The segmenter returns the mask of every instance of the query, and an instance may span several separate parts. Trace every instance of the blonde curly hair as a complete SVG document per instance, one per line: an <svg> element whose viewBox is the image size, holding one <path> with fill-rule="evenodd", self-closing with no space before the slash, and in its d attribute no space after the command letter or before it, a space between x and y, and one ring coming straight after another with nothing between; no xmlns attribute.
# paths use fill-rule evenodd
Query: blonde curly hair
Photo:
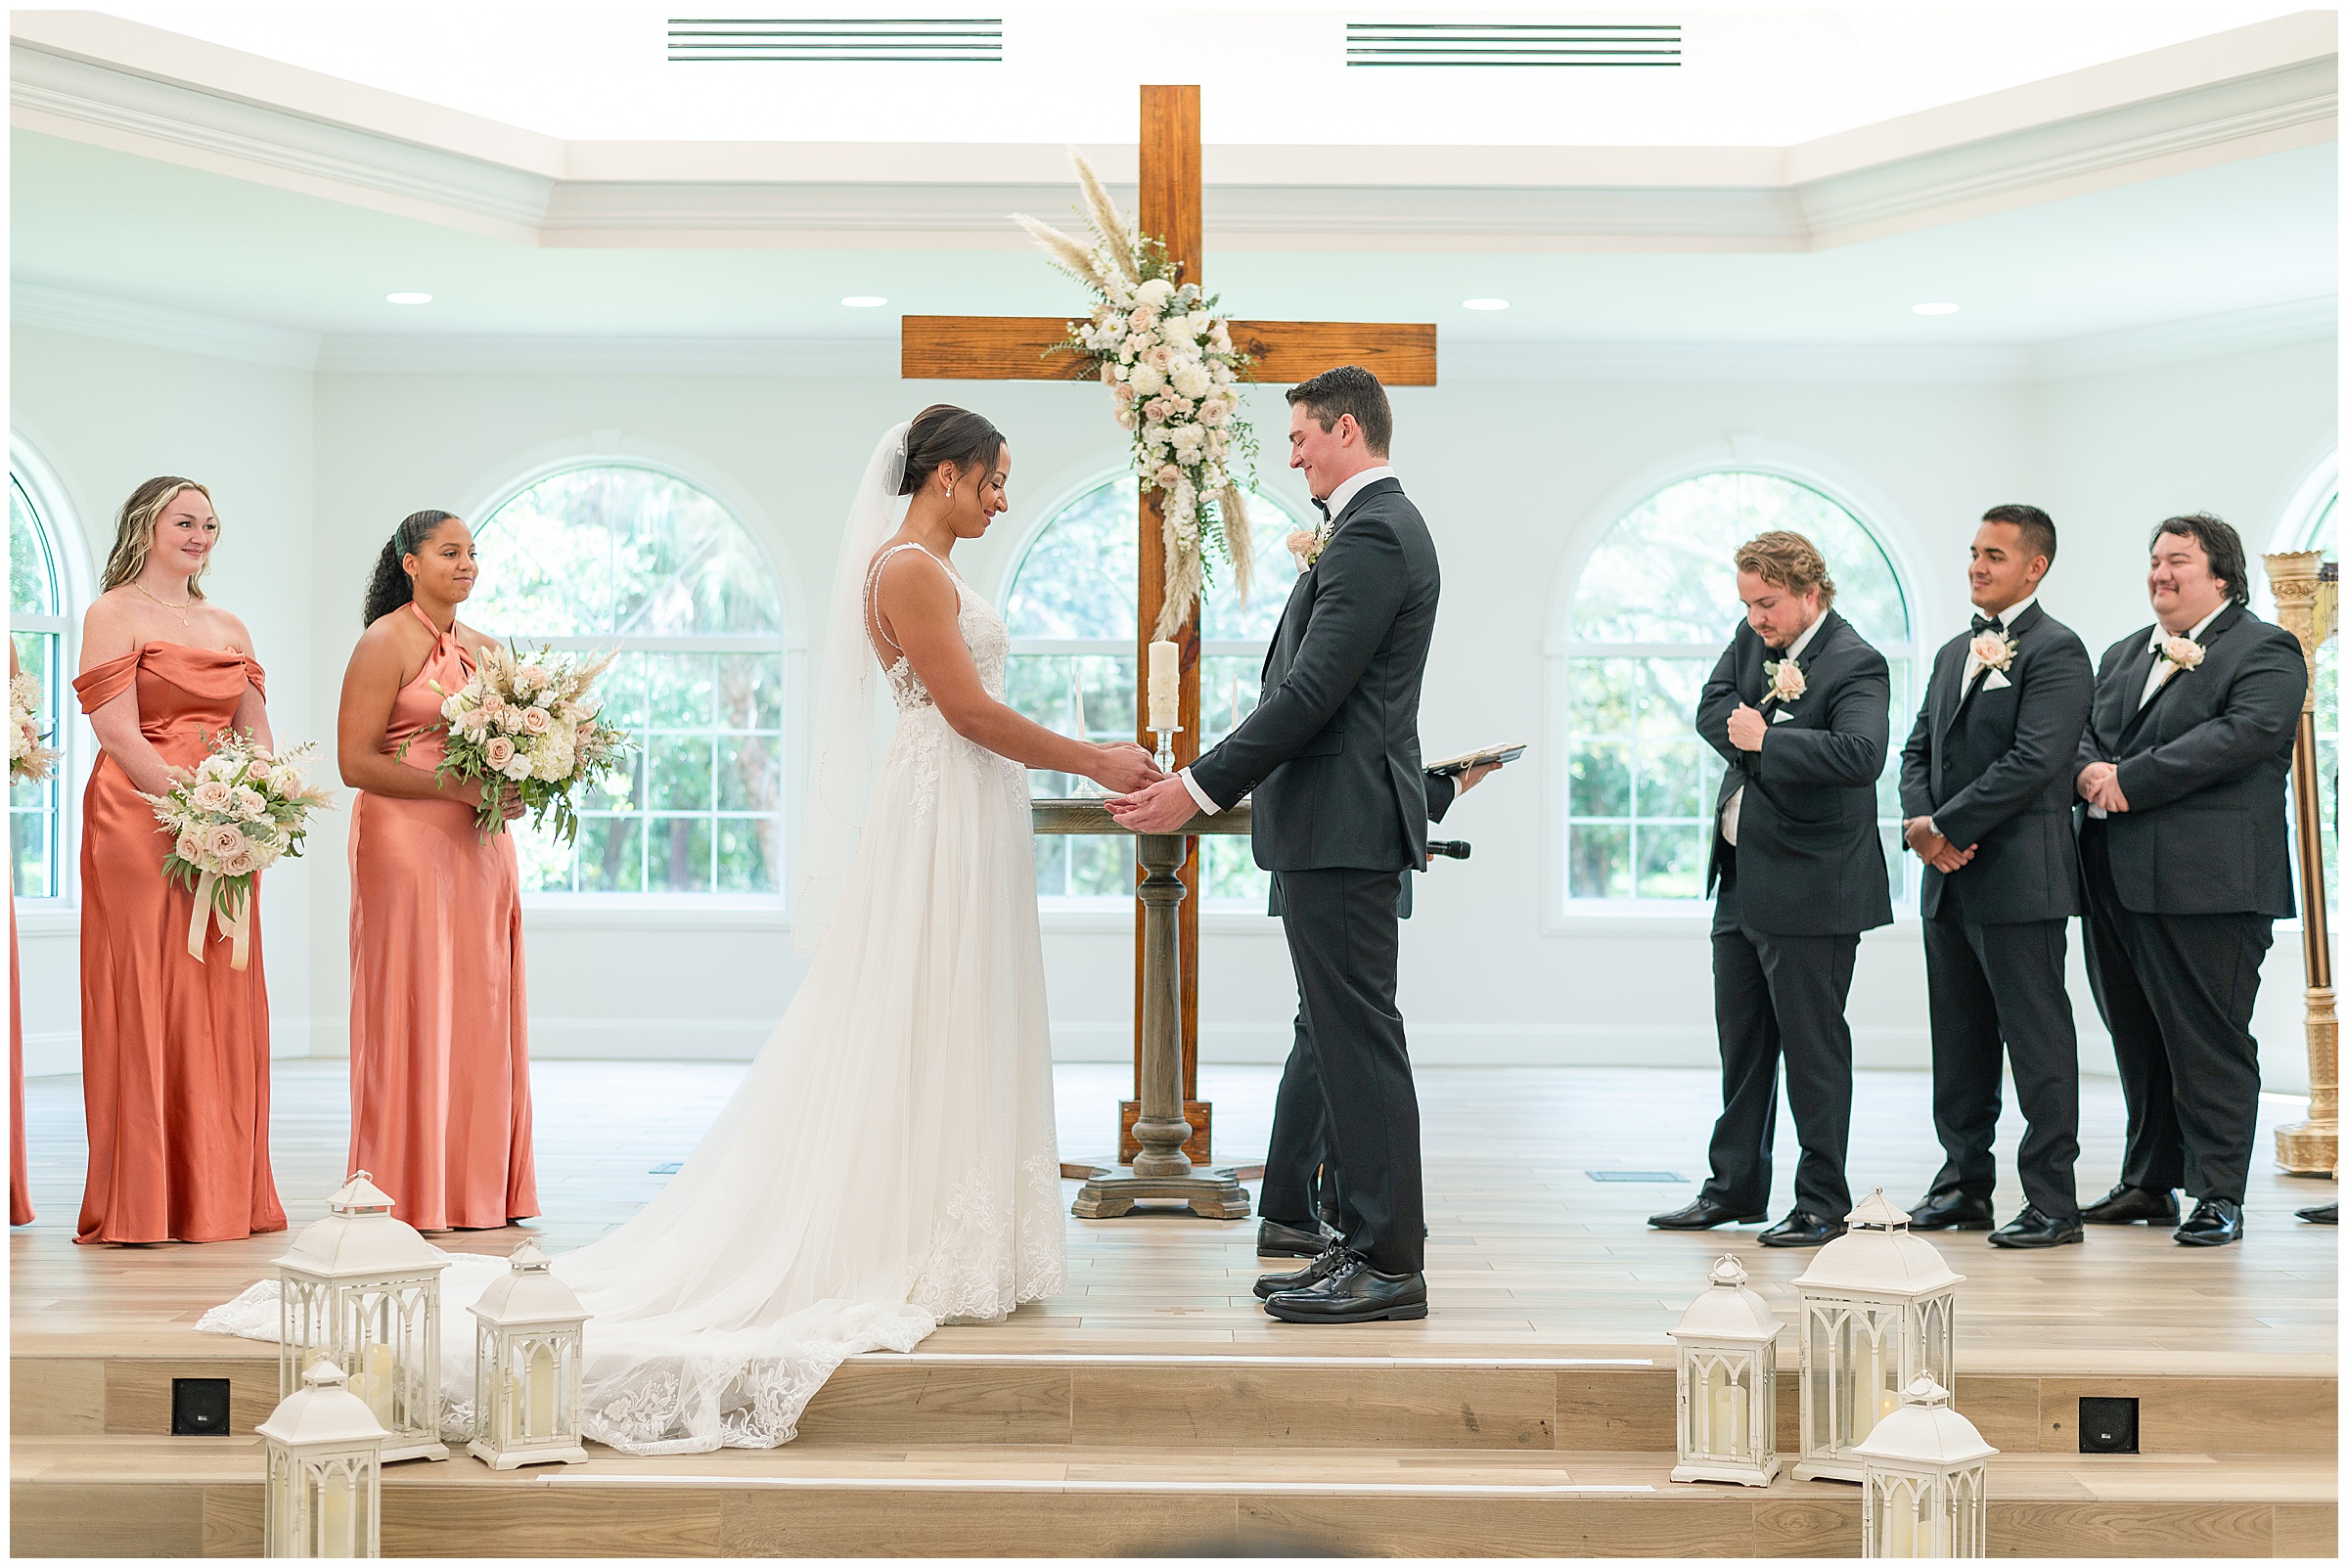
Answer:
<svg viewBox="0 0 2348 1568"><path fill-rule="evenodd" d="M158 476L142 483L124 504L118 515L116 534L102 579L102 593L131 582L138 577L150 557L156 522L172 500L183 492L193 490L211 500L209 489L197 481L177 476ZM204 599L199 582L210 563L208 554L204 565L188 579L187 590L192 599Z"/></svg>
<svg viewBox="0 0 2348 1568"><path fill-rule="evenodd" d="M1821 612L1832 605L1836 588L1820 552L1806 535L1788 530L1771 530L1758 535L1738 548L1733 561L1737 571L1751 573L1797 596L1816 588L1819 592Z"/></svg>

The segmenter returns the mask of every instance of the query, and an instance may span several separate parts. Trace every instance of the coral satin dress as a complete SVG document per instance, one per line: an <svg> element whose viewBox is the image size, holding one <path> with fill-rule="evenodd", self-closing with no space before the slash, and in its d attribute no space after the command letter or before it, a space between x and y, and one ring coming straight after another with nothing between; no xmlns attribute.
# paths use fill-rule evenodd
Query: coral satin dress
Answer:
<svg viewBox="0 0 2348 1568"><path fill-rule="evenodd" d="M394 798L361 791L354 804L349 844L351 877L350 1170L366 1170L396 1201L395 1216L420 1230L494 1228L540 1213L535 1187L526 1036L526 1001L518 863L510 831L481 840L473 806L458 801ZM395 696L384 745L387 756L414 738L403 763L429 773L445 755L439 707L472 674L474 661L452 633L442 635L414 604L406 607L435 634L436 643L418 674Z"/></svg>
<svg viewBox="0 0 2348 1568"><path fill-rule="evenodd" d="M160 868L173 843L117 762L102 754L85 789L82 850L81 1045L90 1163L75 1239L80 1242L211 1241L286 1229L269 1160L270 1038L257 877L254 883L248 968L233 969L230 944L208 920L203 962L188 954L193 892L165 882ZM157 642L83 673L73 682L84 714L103 706L135 683L142 734L168 764L191 768L206 754L206 738L228 730L248 688L263 691L262 667L241 652Z"/></svg>

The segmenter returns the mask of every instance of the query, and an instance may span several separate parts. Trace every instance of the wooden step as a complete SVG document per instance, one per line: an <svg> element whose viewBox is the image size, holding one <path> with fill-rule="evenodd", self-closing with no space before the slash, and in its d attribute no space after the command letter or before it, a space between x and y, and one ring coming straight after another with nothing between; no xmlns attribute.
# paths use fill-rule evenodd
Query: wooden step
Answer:
<svg viewBox="0 0 2348 1568"><path fill-rule="evenodd" d="M804 1440L782 1449L637 1459L597 1448L589 1465L499 1473L468 1457L394 1465L384 1473L384 1555L1856 1555L1858 1489L1784 1479L1766 1489L1670 1483L1668 1454L1621 1452L1493 1455L1408 1449L1262 1450L1020 1445L883 1447ZM2338 1533L2334 1465L2325 1457L2202 1454L2150 1456L2006 1456L1992 1462L1991 1549L1997 1555L2330 1556ZM254 1555L260 1547L263 1456L255 1438L19 1438L12 1446L12 1549L17 1555Z"/></svg>
<svg viewBox="0 0 2348 1568"><path fill-rule="evenodd" d="M1558 1347L1549 1354L1495 1354L1488 1346L1424 1344L1416 1355L1220 1353L871 1354L845 1361L816 1397L801 1422L801 1437L819 1442L1236 1448L1376 1448L1507 1452L1655 1452L1674 1444L1675 1379L1667 1354L1629 1347ZM2261 1356L2161 1375L1986 1371L1959 1375L1958 1405L1988 1441L2005 1453L2077 1454L2081 1397L2134 1397L2140 1401L2140 1445L2145 1454L2224 1453L2335 1454L2337 1382L2330 1359ZM278 1402L277 1357L255 1342L172 1330L104 1345L58 1337L23 1338L12 1360L12 1431L19 1436L167 1436L174 1377L225 1377L231 1385L231 1433L249 1433ZM1780 1448L1798 1449L1797 1378L1781 1386Z"/></svg>

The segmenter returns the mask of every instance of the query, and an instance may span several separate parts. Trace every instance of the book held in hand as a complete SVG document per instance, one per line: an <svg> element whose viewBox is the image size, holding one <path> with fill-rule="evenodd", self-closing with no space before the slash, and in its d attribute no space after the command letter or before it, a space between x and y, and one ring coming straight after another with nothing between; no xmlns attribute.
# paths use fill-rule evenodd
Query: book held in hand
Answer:
<svg viewBox="0 0 2348 1568"><path fill-rule="evenodd" d="M1424 771L1429 774L1456 777L1477 767L1510 763L1521 757L1528 747L1528 742L1513 742L1493 745L1425 764Z"/></svg>

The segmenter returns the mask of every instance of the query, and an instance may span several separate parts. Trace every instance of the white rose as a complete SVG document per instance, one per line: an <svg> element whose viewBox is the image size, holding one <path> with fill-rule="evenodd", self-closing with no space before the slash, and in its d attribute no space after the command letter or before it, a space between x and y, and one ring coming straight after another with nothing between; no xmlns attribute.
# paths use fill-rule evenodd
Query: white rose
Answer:
<svg viewBox="0 0 2348 1568"><path fill-rule="evenodd" d="M499 771L508 779L518 782L528 778L532 770L532 761L528 754L518 750Z"/></svg>
<svg viewBox="0 0 2348 1568"><path fill-rule="evenodd" d="M1186 319L1191 334L1194 338L1207 336L1215 324L1213 316L1202 310L1193 310Z"/></svg>
<svg viewBox="0 0 2348 1568"><path fill-rule="evenodd" d="M1200 426L1187 425L1174 428L1173 433L1173 446L1181 461L1186 464L1196 461L1202 445L1205 433Z"/></svg>
<svg viewBox="0 0 2348 1568"><path fill-rule="evenodd" d="M1205 367L1197 361L1190 361L1177 366L1172 375L1172 381L1176 390L1186 397L1197 398L1203 396L1212 385L1211 375Z"/></svg>
<svg viewBox="0 0 2348 1568"><path fill-rule="evenodd" d="M1129 406L1119 410L1115 416L1115 420L1120 428L1130 431L1139 426L1140 421L1134 410Z"/></svg>
<svg viewBox="0 0 2348 1568"><path fill-rule="evenodd" d="M525 725L524 714L530 709L509 705L500 710L495 717L495 727L501 733L509 736L523 732Z"/></svg>
<svg viewBox="0 0 2348 1568"><path fill-rule="evenodd" d="M1166 384L1165 380L1159 369L1146 360L1134 365L1126 381L1137 395L1147 398L1162 390Z"/></svg>
<svg viewBox="0 0 2348 1568"><path fill-rule="evenodd" d="M453 721L466 711L466 704L460 693L447 695L440 707L440 713L444 719Z"/></svg>
<svg viewBox="0 0 2348 1568"><path fill-rule="evenodd" d="M1154 310L1162 310L1175 294L1175 286L1164 279L1152 279L1143 283L1136 291L1136 296L1145 304Z"/></svg>

